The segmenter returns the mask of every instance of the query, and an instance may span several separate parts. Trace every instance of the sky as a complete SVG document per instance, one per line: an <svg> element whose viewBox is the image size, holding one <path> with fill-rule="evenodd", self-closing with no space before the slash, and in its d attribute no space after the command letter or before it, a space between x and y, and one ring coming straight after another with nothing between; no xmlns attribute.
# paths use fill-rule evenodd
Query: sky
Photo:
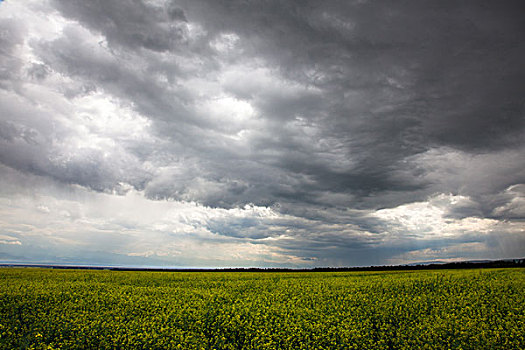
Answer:
<svg viewBox="0 0 525 350"><path fill-rule="evenodd" d="M392 265L428 261L519 258L525 256L525 28L523 1L393 1L107 0L7 0L0 2L0 262L189 267L291 267Z"/></svg>

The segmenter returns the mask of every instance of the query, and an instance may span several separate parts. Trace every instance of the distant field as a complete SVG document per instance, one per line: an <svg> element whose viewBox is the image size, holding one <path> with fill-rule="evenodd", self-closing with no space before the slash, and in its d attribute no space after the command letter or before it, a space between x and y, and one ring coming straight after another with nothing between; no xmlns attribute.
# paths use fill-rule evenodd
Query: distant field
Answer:
<svg viewBox="0 0 525 350"><path fill-rule="evenodd" d="M385 272L298 272L284 273L242 272L136 272L2 268L0 272L0 349L233 349L525 349L525 269L458 270Z"/></svg>

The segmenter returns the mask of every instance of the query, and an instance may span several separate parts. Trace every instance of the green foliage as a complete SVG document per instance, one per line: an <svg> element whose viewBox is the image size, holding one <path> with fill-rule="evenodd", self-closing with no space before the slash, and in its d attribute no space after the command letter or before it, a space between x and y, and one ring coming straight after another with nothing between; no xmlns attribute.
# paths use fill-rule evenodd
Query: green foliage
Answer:
<svg viewBox="0 0 525 350"><path fill-rule="evenodd" d="M222 272L139 272L2 268L0 272L0 349L353 349L525 349L525 269L385 272L285 273Z"/></svg>

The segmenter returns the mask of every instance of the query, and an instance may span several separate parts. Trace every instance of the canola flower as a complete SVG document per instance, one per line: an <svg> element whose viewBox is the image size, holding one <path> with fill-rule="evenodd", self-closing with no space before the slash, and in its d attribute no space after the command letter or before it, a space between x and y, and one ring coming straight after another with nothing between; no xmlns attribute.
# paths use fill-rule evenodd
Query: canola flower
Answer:
<svg viewBox="0 0 525 350"><path fill-rule="evenodd" d="M141 272L2 268L0 272L0 349L525 349L525 269L455 270L437 271L366 272Z"/></svg>

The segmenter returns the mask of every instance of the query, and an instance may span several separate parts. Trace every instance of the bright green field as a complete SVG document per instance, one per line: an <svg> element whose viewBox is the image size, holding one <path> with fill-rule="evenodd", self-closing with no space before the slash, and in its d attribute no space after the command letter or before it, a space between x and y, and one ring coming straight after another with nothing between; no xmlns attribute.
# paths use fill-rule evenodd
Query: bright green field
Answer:
<svg viewBox="0 0 525 350"><path fill-rule="evenodd" d="M74 349L325 349L525 349L525 269L376 272L255 273L251 272L136 272L0 268L0 349L32 348L37 349L65 348Z"/></svg>

